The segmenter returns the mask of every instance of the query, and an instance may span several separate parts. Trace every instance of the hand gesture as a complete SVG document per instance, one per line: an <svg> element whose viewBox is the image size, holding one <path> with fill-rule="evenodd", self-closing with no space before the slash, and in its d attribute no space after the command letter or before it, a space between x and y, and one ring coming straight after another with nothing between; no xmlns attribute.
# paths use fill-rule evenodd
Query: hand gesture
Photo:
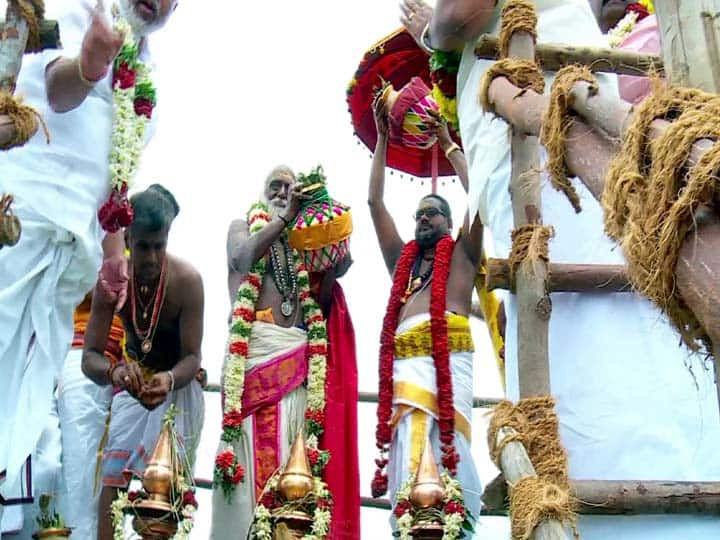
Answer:
<svg viewBox="0 0 720 540"><path fill-rule="evenodd" d="M440 148L444 151L448 149L454 142L449 132L447 123L440 113L430 109L429 113L432 117L432 122L438 141Z"/></svg>
<svg viewBox="0 0 720 540"><path fill-rule="evenodd" d="M288 193L287 205L283 217L285 221L292 222L296 217L300 210L302 201L308 200L310 196L302 192L303 186L300 184L296 184Z"/></svg>
<svg viewBox="0 0 720 540"><path fill-rule="evenodd" d="M112 385L128 391L133 396L136 398L142 394L144 383L142 373L138 365L131 361L130 363L122 364L113 369L111 373L112 380L111 381Z"/></svg>
<svg viewBox="0 0 720 540"><path fill-rule="evenodd" d="M128 271L128 265L127 260L124 255L120 254L105 258L99 274L98 289L102 294L102 298L109 303L114 303L116 312L121 310L127 297Z"/></svg>
<svg viewBox="0 0 720 540"><path fill-rule="evenodd" d="M105 15L103 0L98 0L94 8L89 9L90 17L90 25L84 36L81 48L80 61L80 69L83 77L91 81L97 81L103 78L117 55L124 41L124 35L113 30Z"/></svg>
<svg viewBox="0 0 720 540"><path fill-rule="evenodd" d="M140 401L148 410L152 410L161 404L166 400L171 388L171 375L166 371L164 372L156 373L146 384L141 396Z"/></svg>
<svg viewBox="0 0 720 540"><path fill-rule="evenodd" d="M344 257L337 262L333 270L336 278L339 278L345 275L354 262L350 253L347 253Z"/></svg>
<svg viewBox="0 0 720 540"><path fill-rule="evenodd" d="M400 20L402 24L408 31L422 49L425 48L421 42L422 34L426 26L430 21L434 10L422 0L402 0L400 5L401 11Z"/></svg>

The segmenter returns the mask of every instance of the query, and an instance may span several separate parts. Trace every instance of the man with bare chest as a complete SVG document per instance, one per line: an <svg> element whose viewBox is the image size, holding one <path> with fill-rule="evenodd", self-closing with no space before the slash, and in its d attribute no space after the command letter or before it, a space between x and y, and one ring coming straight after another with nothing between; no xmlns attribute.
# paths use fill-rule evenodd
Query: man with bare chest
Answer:
<svg viewBox="0 0 720 540"><path fill-rule="evenodd" d="M313 403L324 403L316 413L325 416L338 388L324 392L332 379L333 363L327 336L337 311L337 279L349 268L350 256L319 275L319 287L312 287L301 257L289 244L287 231L298 215L304 195L289 167L279 166L272 170L265 181L263 201L252 206L245 220L233 220L228 231L227 251L229 296L233 305L230 327L229 353L223 367L223 431L217 457L231 452L244 471L243 478L222 477L218 483L217 458L213 501L212 540L245 538L252 524L255 508L271 475L288 460L290 447L300 430L305 430L309 448L318 455L318 437L309 431L306 424L312 416ZM358 476L356 438L352 440L352 452L345 456L329 447L328 437L346 433L341 426L334 434L325 433L323 441L335 466L345 467L346 476L326 480L334 498L347 501L349 508L341 512L336 507L331 524L331 538L359 539L359 489L353 475ZM312 381L320 370L328 383L318 391ZM351 323L346 338L351 341L353 369L355 364ZM308 308L307 297L312 297L314 307ZM347 371L347 380L358 376ZM238 429L243 436L234 437ZM337 490L334 482L342 484Z"/></svg>
<svg viewBox="0 0 720 540"><path fill-rule="evenodd" d="M372 163L368 203L384 261L394 281L383 324L380 353L378 421L376 442L381 454L372 484L373 496L381 496L389 489L391 502L395 507L397 491L417 469L426 440L430 441L436 461L462 484L466 506L473 516L479 516L480 483L470 451L472 400L472 356L474 348L468 318L471 306L471 295L481 256L482 223L476 218L471 227L467 215L456 242L450 235L453 224L449 204L441 197L433 193L422 198L415 213L415 240L406 243L400 238L394 221L383 201L385 160L388 138L387 120L381 104L375 111L378 139ZM466 163L461 150L452 141L443 122L437 122L438 143L454 167L463 185L467 189Z"/></svg>
<svg viewBox="0 0 720 540"><path fill-rule="evenodd" d="M200 366L203 316L203 289L200 274L189 264L165 252L170 226L179 209L174 197L160 185L154 185L130 199L136 218L127 232L127 244L130 249L130 279L127 302L120 312L126 334L123 362L111 364L103 354L114 310L115 298L109 298L101 286L96 287L86 334L82 364L83 372L97 384L104 385L110 384L123 390L113 397L109 432L102 465L103 489L100 497L98 535L100 540L111 539L113 535L108 511L118 489L128 488L122 473L125 468L141 474L145 465L143 459L153 448L160 431L164 413L172 403L178 408L176 426L192 463L202 427L204 412L202 389L195 377Z"/></svg>

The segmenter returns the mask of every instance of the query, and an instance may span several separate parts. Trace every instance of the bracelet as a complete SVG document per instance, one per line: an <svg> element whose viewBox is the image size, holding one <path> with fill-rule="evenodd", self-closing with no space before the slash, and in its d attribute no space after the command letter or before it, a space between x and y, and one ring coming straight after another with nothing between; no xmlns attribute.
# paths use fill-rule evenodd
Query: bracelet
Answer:
<svg viewBox="0 0 720 540"><path fill-rule="evenodd" d="M170 388L170 392L174 391L175 384L175 380L173 372L170 370L167 371L167 372L170 377L171 381Z"/></svg>
<svg viewBox="0 0 720 540"><path fill-rule="evenodd" d="M435 52L430 43L429 29L430 23L428 22L425 26L421 34L420 40L420 44L423 49L428 53L432 55Z"/></svg>
<svg viewBox="0 0 720 540"><path fill-rule="evenodd" d="M79 57L74 60L77 65L77 72L80 79L82 83L86 86L90 88L94 88L97 83L104 78L104 76L97 80L93 81L86 78L83 73L82 68L81 61Z"/></svg>
<svg viewBox="0 0 720 540"><path fill-rule="evenodd" d="M461 147L457 144L453 142L453 144L445 151L445 155L447 159L449 159L451 154L456 151L462 150L461 149Z"/></svg>
<svg viewBox="0 0 720 540"><path fill-rule="evenodd" d="M290 225L290 221L283 217L282 215L278 214L278 216L284 223L286 227Z"/></svg>

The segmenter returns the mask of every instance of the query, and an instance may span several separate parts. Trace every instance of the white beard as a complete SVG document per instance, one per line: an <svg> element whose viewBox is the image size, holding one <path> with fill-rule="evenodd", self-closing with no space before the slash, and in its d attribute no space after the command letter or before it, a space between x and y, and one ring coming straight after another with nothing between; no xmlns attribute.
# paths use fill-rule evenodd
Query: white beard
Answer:
<svg viewBox="0 0 720 540"><path fill-rule="evenodd" d="M160 26L162 26L155 21L150 23L147 22L138 15L133 4L133 0L119 0L119 10L120 14L128 23L132 29L134 34L138 38L146 37ZM154 0L158 9L157 0Z"/></svg>

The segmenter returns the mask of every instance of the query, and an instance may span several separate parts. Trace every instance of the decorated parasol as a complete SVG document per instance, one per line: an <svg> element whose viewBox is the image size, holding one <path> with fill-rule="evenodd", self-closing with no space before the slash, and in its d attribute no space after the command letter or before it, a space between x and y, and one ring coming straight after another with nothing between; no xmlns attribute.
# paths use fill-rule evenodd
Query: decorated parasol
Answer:
<svg viewBox="0 0 720 540"><path fill-rule="evenodd" d="M347 100L355 132L358 137L370 150L374 150L377 138L373 109L373 102L377 95L384 100L390 97L393 104L398 106L389 108L391 133L386 166L419 177L430 177L456 175L453 167L433 142L424 137L423 115L426 109L438 109L429 65L430 56L418 46L411 35L403 28L387 36L371 47L364 55L347 90ZM406 132L404 138L393 134L393 124L398 125L403 123L397 115L405 115ZM406 144L419 134L416 144ZM451 133L459 144L459 138L451 128Z"/></svg>

